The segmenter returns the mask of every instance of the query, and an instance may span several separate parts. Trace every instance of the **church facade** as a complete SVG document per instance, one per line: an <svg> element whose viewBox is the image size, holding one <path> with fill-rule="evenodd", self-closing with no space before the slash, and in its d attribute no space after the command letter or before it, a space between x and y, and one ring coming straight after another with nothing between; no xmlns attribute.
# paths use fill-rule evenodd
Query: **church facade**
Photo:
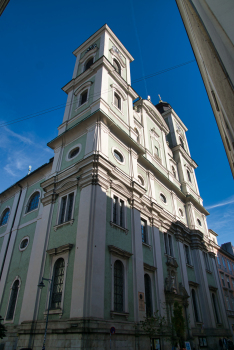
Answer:
<svg viewBox="0 0 234 350"><path fill-rule="evenodd" d="M203 346L208 349L218 349L220 337L230 337L230 332L215 259L217 240L208 229L206 221L207 212L200 197L194 169L198 166L191 157L186 137L187 128L170 105L160 100L156 106L148 99L144 100L131 88L130 67L133 58L108 26L104 25L75 51L76 61L72 79L63 89L68 96L63 121L59 128L58 136L47 145L54 150L54 157L49 162L19 181L0 195L0 261L1 273L0 296L0 314L7 329L7 336L0 341L0 349L42 348L47 314L48 322L46 349L109 349L111 338L112 349L168 349L172 347L159 333L153 340L139 328L139 322L156 313L172 318L174 301L182 305L186 328L185 339L196 349ZM110 339L110 327L116 328ZM44 288L37 288L42 281Z"/></svg>

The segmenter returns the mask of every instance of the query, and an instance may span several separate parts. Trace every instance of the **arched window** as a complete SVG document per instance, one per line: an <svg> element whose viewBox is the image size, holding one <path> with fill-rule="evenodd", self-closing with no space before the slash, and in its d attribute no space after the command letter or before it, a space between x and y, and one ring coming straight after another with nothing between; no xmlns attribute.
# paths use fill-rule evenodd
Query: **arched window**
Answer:
<svg viewBox="0 0 234 350"><path fill-rule="evenodd" d="M11 291L10 301L9 304L7 313L6 320L11 320L13 319L16 305L17 298L18 294L19 286L19 280L16 280L13 285Z"/></svg>
<svg viewBox="0 0 234 350"><path fill-rule="evenodd" d="M215 295L216 294L212 293L212 298L215 315L217 324L218 323L220 323L219 315L218 310L216 299Z"/></svg>
<svg viewBox="0 0 234 350"><path fill-rule="evenodd" d="M114 266L114 310L118 312L123 312L124 308L124 268L122 263L120 260L116 260Z"/></svg>
<svg viewBox="0 0 234 350"><path fill-rule="evenodd" d="M39 192L35 192L31 197L28 204L26 212L28 213L29 212L37 208L38 208L39 201L40 195L40 193Z"/></svg>
<svg viewBox="0 0 234 350"><path fill-rule="evenodd" d="M114 104L117 108L121 110L121 100L120 96L116 93L114 93Z"/></svg>
<svg viewBox="0 0 234 350"><path fill-rule="evenodd" d="M62 295L63 289L64 273L65 267L65 263L63 258L59 258L56 262L54 266L53 286L53 290L51 304L51 309L59 309L61 305Z"/></svg>
<svg viewBox="0 0 234 350"><path fill-rule="evenodd" d="M88 96L88 90L86 90L80 94L80 105L79 103L80 106L84 104L87 100Z"/></svg>
<svg viewBox="0 0 234 350"><path fill-rule="evenodd" d="M194 289L192 289L192 298L194 311L195 319L196 322L199 322L199 317L198 308L196 294Z"/></svg>
<svg viewBox="0 0 234 350"><path fill-rule="evenodd" d="M191 176L189 170L187 170L187 176L190 183L191 181Z"/></svg>
<svg viewBox="0 0 234 350"><path fill-rule="evenodd" d="M117 72L118 73L121 75L121 68L117 60L115 58L113 61L113 65L115 69Z"/></svg>
<svg viewBox="0 0 234 350"><path fill-rule="evenodd" d="M165 195L164 196L161 192L160 194L160 198L165 204L167 201Z"/></svg>
<svg viewBox="0 0 234 350"><path fill-rule="evenodd" d="M86 62L84 71L88 70L93 63L94 60L93 57L91 58Z"/></svg>
<svg viewBox="0 0 234 350"><path fill-rule="evenodd" d="M184 144L184 143L181 137L179 137L180 142L180 146L181 145L183 149L185 149Z"/></svg>
<svg viewBox="0 0 234 350"><path fill-rule="evenodd" d="M151 280L149 275L147 274L144 275L145 290L145 294L146 310L146 317L151 317L152 315L152 304L151 287Z"/></svg>
<svg viewBox="0 0 234 350"><path fill-rule="evenodd" d="M8 221L8 220L10 213L10 209L8 208L6 209L5 209L2 215L0 222L0 226L1 226L5 225Z"/></svg>

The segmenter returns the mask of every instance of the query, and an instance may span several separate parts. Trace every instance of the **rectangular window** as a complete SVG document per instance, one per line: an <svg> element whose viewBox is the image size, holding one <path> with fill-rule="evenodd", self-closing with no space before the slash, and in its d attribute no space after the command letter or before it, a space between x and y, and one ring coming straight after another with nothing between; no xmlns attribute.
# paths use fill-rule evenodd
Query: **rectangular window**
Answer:
<svg viewBox="0 0 234 350"><path fill-rule="evenodd" d="M146 220L141 219L141 229L142 241L143 243L147 243L147 224Z"/></svg>
<svg viewBox="0 0 234 350"><path fill-rule="evenodd" d="M225 283L224 276L225 275L221 274L222 283L225 288Z"/></svg>
<svg viewBox="0 0 234 350"><path fill-rule="evenodd" d="M226 276L228 288L230 289L231 287L230 282L228 277Z"/></svg>
<svg viewBox="0 0 234 350"><path fill-rule="evenodd" d="M159 152L158 147L155 146L155 155L159 157Z"/></svg>
<svg viewBox="0 0 234 350"><path fill-rule="evenodd" d="M173 251L172 236L166 233L164 233L164 239L165 249L165 253L168 254L168 255L173 257Z"/></svg>
<svg viewBox="0 0 234 350"><path fill-rule="evenodd" d="M228 296L225 296L227 308L228 310L232 310L231 309L230 301Z"/></svg>
<svg viewBox="0 0 234 350"><path fill-rule="evenodd" d="M210 268L208 254L204 252L203 253L205 264L205 266L206 270L210 271Z"/></svg>
<svg viewBox="0 0 234 350"><path fill-rule="evenodd" d="M63 197L62 196L60 208L59 224L61 224L65 222L70 221L72 218L73 211L74 193L70 193L70 194Z"/></svg>
<svg viewBox="0 0 234 350"><path fill-rule="evenodd" d="M221 264L220 259L218 254L217 257L217 261L220 268L221 266Z"/></svg>
<svg viewBox="0 0 234 350"><path fill-rule="evenodd" d="M113 205L112 210L113 208L112 217L112 222L115 224L120 226L124 228L125 226L125 206L124 201L117 197L118 196L113 196Z"/></svg>
<svg viewBox="0 0 234 350"><path fill-rule="evenodd" d="M225 260L222 256L222 261L224 269L226 270L226 265Z"/></svg>
<svg viewBox="0 0 234 350"><path fill-rule="evenodd" d="M189 247L186 245L184 245L185 251L186 264L191 265L191 261L190 256Z"/></svg>
<svg viewBox="0 0 234 350"><path fill-rule="evenodd" d="M232 273L232 271L231 266L229 261L227 260L228 267L230 272Z"/></svg>

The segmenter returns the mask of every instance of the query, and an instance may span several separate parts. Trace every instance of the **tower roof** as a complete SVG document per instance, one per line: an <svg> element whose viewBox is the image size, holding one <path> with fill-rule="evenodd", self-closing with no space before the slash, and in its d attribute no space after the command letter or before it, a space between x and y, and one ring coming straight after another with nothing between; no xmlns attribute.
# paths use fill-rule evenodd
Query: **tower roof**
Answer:
<svg viewBox="0 0 234 350"><path fill-rule="evenodd" d="M170 104L166 102L160 101L159 103L154 106L157 108L157 109L161 114L169 110L169 109L173 109L172 108Z"/></svg>

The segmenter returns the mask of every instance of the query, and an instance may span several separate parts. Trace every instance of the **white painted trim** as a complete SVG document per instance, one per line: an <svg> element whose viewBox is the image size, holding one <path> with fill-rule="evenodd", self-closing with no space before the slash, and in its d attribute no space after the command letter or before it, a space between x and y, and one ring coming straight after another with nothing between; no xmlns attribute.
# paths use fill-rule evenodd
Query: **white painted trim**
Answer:
<svg viewBox="0 0 234 350"><path fill-rule="evenodd" d="M13 323L14 321L15 313L17 305L18 298L20 290L21 284L21 280L19 276L17 275L13 281L10 288L10 292L9 294L7 306L5 315L4 319L4 323ZM19 280L19 286L18 290L17 297L15 304L14 312L12 320L6 320L7 315L10 301L11 298L12 288L16 280Z"/></svg>
<svg viewBox="0 0 234 350"><path fill-rule="evenodd" d="M126 258L126 259L120 257L114 256L112 253L111 255L111 262L112 276L111 287L112 285L111 292L111 310L109 311L115 311L114 308L114 265L117 260L121 261L123 265L124 269L124 283L123 290L124 288L123 299L123 312L128 313L128 260L130 259Z"/></svg>
<svg viewBox="0 0 234 350"><path fill-rule="evenodd" d="M40 189L35 189L31 194L26 201L26 202L23 213L24 213L23 216L24 217L29 214L38 210L40 206L41 200L41 196L42 194ZM38 203L38 207L33 210L28 212L27 210L28 208L29 203L32 197L36 192L39 192L40 195Z"/></svg>
<svg viewBox="0 0 234 350"><path fill-rule="evenodd" d="M7 221L4 225L0 225L0 228L7 226L9 218L10 218L11 212L11 207L10 206L6 206L1 213L0 218L0 223L3 217L4 212L5 212L8 208L10 211Z"/></svg>
<svg viewBox="0 0 234 350"><path fill-rule="evenodd" d="M29 236L26 236L22 238L19 244L19 251L23 252L21 251L23 251L28 247L30 240ZM25 246L27 247L21 248L20 246L23 240L24 242L25 239L29 240L28 241L27 245Z"/></svg>
<svg viewBox="0 0 234 350"><path fill-rule="evenodd" d="M116 162L117 161L119 164L124 165L125 165L125 158L123 152L119 149L114 146L113 146L111 150L113 156ZM123 162L121 162L115 157L114 152L115 150L121 154L123 158Z"/></svg>
<svg viewBox="0 0 234 350"><path fill-rule="evenodd" d="M66 161L70 161L76 158L80 153L82 149L82 145L79 143L71 147L68 151L66 155ZM79 147L79 152L74 156L75 157L69 158L68 157L71 151Z"/></svg>

